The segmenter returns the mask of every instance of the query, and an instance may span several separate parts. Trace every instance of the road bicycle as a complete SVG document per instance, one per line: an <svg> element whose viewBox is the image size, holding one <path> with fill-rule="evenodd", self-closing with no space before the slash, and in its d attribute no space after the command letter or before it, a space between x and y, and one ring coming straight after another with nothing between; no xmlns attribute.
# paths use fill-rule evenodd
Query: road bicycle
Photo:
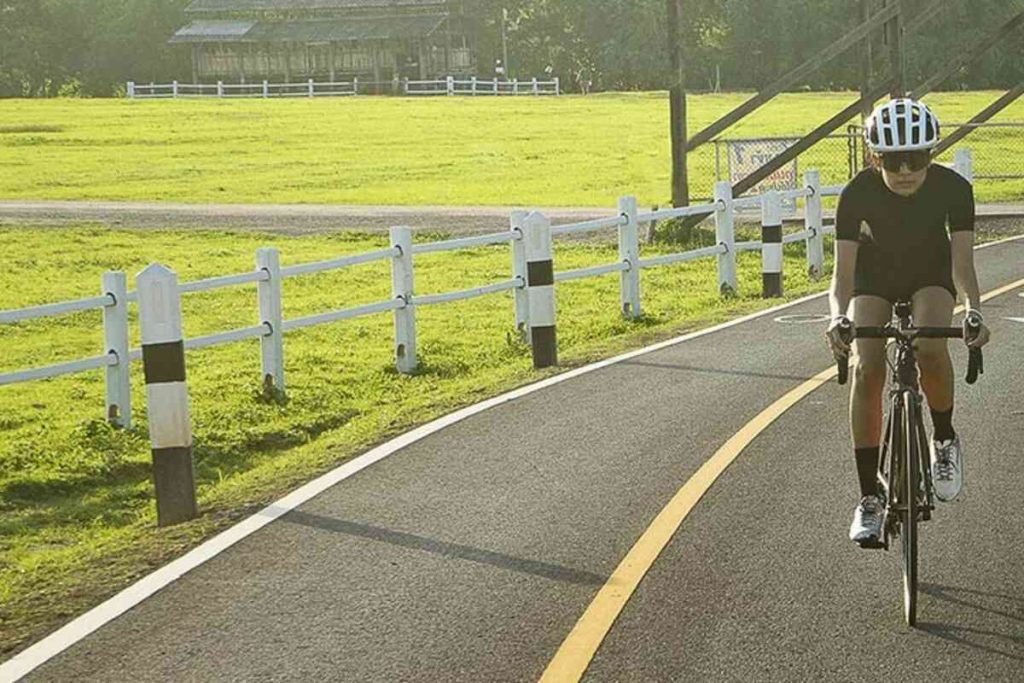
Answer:
<svg viewBox="0 0 1024 683"><path fill-rule="evenodd" d="M902 551L903 601L905 622L912 628L916 622L918 587L918 523L930 520L935 507L928 444L923 418L923 399L920 389L914 342L921 338L972 339L980 329L981 319L970 314L964 327L916 327L912 325L910 301L898 301L894 307L894 321L882 327L855 327L848 325L839 330L843 340L849 344L856 338L877 338L894 340L891 353L887 353L886 359L891 372L888 411L879 465L878 479L885 501L881 538L874 542L863 543L862 547L889 549L890 539L899 538ZM966 383L973 384L984 370L981 350L971 348ZM838 360L839 384L847 384L849 363L847 359Z"/></svg>

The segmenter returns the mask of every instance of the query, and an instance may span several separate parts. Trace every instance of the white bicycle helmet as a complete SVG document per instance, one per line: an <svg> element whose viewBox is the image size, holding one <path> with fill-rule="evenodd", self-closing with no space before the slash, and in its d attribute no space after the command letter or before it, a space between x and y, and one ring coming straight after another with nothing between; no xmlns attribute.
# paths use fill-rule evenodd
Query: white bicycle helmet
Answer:
<svg viewBox="0 0 1024 683"><path fill-rule="evenodd" d="M870 150L877 153L904 151L926 150L934 148L939 143L940 129L938 120L926 105L909 98L898 98L885 103L875 109L865 123L865 139Z"/></svg>

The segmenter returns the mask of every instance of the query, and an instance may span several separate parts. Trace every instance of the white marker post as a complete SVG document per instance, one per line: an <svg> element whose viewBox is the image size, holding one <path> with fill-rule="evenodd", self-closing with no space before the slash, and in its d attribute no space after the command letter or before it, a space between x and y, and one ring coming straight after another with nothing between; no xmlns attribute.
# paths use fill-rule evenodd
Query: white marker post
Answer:
<svg viewBox="0 0 1024 683"><path fill-rule="evenodd" d="M279 392L284 392L285 388L283 356L282 282L278 250L272 248L260 248L256 254L256 270L266 272L270 279L257 283L260 322L270 327L271 333L260 338L263 382L265 389L272 387Z"/></svg>
<svg viewBox="0 0 1024 683"><path fill-rule="evenodd" d="M809 277L813 280L818 280L824 275L824 241L820 176L819 170L809 169L804 176L804 184L811 194L805 201L805 229L809 234L806 239L806 257Z"/></svg>
<svg viewBox="0 0 1024 683"><path fill-rule="evenodd" d="M550 220L540 212L530 212L525 221L528 299L531 341L534 367L539 369L557 365L557 345L551 225Z"/></svg>
<svg viewBox="0 0 1024 683"><path fill-rule="evenodd" d="M970 148L959 148L955 151L954 158L954 168L960 175L973 184L974 180L973 167L973 157Z"/></svg>
<svg viewBox="0 0 1024 683"><path fill-rule="evenodd" d="M512 211L510 219L510 226L512 233L512 267L514 279L521 279L523 285L514 289L515 327L524 342L530 343L529 324L529 301L527 285L528 270L527 266L525 224L528 212L521 210Z"/></svg>
<svg viewBox="0 0 1024 683"><path fill-rule="evenodd" d="M618 208L621 215L626 218L626 224L619 226L619 256L621 261L629 265L629 269L620 272L620 288L621 312L625 317L638 318L641 314L640 288L639 243L639 231L637 201L635 196L628 196L619 198Z"/></svg>
<svg viewBox="0 0 1024 683"><path fill-rule="evenodd" d="M763 285L762 294L763 298L781 297L783 293L782 275L783 265L783 245L782 241L783 233L781 213L781 201L778 191L768 191L763 194L762 199L762 275Z"/></svg>
<svg viewBox="0 0 1024 683"><path fill-rule="evenodd" d="M714 196L716 207L715 219L716 231L716 241L719 246L724 246L725 252L718 255L718 283L720 295L728 295L738 291L736 271L733 193L730 181L720 181L715 184Z"/></svg>
<svg viewBox="0 0 1024 683"><path fill-rule="evenodd" d="M110 271L102 275L102 292L114 298L114 303L103 308L103 323L106 352L115 356L118 364L106 367L106 415L110 423L123 428L131 427L130 365L127 305L128 300L126 277L125 273Z"/></svg>
<svg viewBox="0 0 1024 683"><path fill-rule="evenodd" d="M151 264L137 276L137 282L144 371L146 384L148 415L157 503L158 526L167 526L187 521L196 517L198 513L194 478L191 435L178 281L174 272L158 264Z"/></svg>
<svg viewBox="0 0 1024 683"><path fill-rule="evenodd" d="M410 227L391 227L390 232L391 246L401 252L392 258L392 296L403 301L405 306L394 310L395 346L395 354L397 369L404 374L412 373L417 367L414 291L413 253L412 231Z"/></svg>

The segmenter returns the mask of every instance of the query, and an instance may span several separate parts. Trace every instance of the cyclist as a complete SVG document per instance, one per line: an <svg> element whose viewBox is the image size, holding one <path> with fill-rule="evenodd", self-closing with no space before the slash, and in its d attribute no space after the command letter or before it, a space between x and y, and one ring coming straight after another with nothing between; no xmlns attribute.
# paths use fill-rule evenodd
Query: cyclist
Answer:
<svg viewBox="0 0 1024 683"><path fill-rule="evenodd" d="M980 322L980 296L973 256L975 207L972 185L953 170L931 163L931 150L939 143L939 120L923 103L900 97L878 106L865 123L865 137L873 162L844 188L837 207L834 273L830 291L831 323L825 336L837 361L848 356L850 349L839 333L840 327L851 323L858 326L881 326L890 322L895 301L910 300L915 324L922 326L950 326L958 287L970 316ZM856 362L851 389L850 422L861 496L850 531L850 539L862 544L879 539L885 502L877 482L882 426L882 397L886 376L885 340L878 339L855 340ZM954 500L962 487L964 456L961 440L952 426L954 373L945 339L920 339L916 344L921 386L927 398L934 429L929 451L936 496L943 501ZM990 339L984 323L967 345L980 348Z"/></svg>

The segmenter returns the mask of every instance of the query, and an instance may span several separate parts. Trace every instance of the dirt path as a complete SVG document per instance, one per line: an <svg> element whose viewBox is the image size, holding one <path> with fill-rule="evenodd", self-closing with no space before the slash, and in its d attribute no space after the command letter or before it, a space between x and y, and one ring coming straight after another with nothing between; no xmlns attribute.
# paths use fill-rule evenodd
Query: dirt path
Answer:
<svg viewBox="0 0 1024 683"><path fill-rule="evenodd" d="M70 224L93 223L112 226L139 228L183 228L248 229L293 234L307 234L346 230L385 232L393 225L406 225L420 231L435 231L453 234L473 234L497 232L507 229L511 207L371 206L335 205L283 205L193 204L151 202L0 200L0 225L17 225L64 226ZM1024 204L980 205L977 214L985 219L986 228L992 227L1002 234L1005 223L1008 233L1019 233L1024 222ZM615 208L542 208L555 224L582 221L614 215ZM756 213L750 216L752 223L757 221Z"/></svg>

